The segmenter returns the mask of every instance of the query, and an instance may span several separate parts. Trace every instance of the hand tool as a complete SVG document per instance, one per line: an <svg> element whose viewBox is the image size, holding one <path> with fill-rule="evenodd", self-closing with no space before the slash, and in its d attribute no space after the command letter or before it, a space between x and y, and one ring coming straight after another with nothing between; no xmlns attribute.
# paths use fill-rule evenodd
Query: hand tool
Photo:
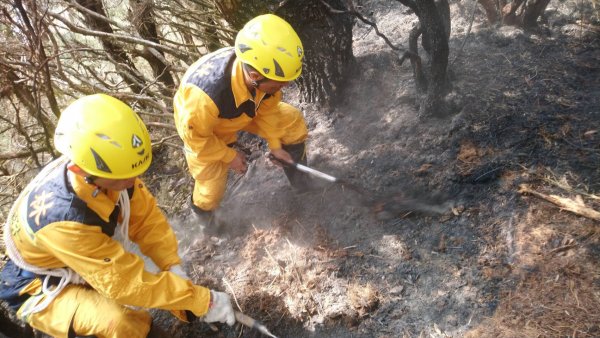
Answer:
<svg viewBox="0 0 600 338"><path fill-rule="evenodd" d="M284 166L295 168L297 170L330 182L338 184L351 189L358 193L363 203L370 206L372 211L379 217L384 218L393 217L402 214L406 215L412 212L419 212L425 214L442 214L453 208L454 202L450 200L440 200L427 193L419 192L398 191L384 195L376 195L345 179L338 178L301 164L285 162L269 153L269 159L279 163Z"/></svg>
<svg viewBox="0 0 600 338"><path fill-rule="evenodd" d="M263 334L270 337L274 338L278 338L278 337L274 335L262 324L258 321L249 316L246 315L238 311L235 311L235 317L238 322L250 328L256 329L257 330Z"/></svg>

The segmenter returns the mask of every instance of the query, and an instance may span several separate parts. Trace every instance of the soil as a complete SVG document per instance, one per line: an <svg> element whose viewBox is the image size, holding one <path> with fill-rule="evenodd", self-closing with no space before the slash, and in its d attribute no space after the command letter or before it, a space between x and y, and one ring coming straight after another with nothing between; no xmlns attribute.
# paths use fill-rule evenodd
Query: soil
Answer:
<svg viewBox="0 0 600 338"><path fill-rule="evenodd" d="M600 211L600 28L597 13L582 1L551 2L543 26L536 32L525 32L515 27L490 27L479 8L470 27L474 2L451 1L452 25L449 74L452 85L451 98L460 109L443 118L418 118L410 64L398 65L398 55L376 35L373 28L357 21L354 32L355 67L344 91L345 100L327 112L317 104L301 102L295 88L286 91L286 101L303 109L309 128L309 165L360 187L357 192L352 185L321 182L318 189L300 194L289 186L282 170L264 158L264 142L245 134L239 143L251 151L249 170L244 176L230 176L228 191L216 215L221 227L206 229L194 219L187 205L192 185L179 149L166 146L156 150L154 164L145 178L177 231L187 271L194 282L232 294L236 308L262 322L276 337L503 337L600 336L600 241L599 222L564 210L537 197L519 194L519 184L528 183L535 191L580 200L588 207ZM363 0L358 5L395 44L407 45L408 34L417 18L397 1ZM262 337L258 331L239 326L209 326L199 321L188 324L178 322L164 311L154 311L156 323L177 337ZM402 204L408 197L430 203L435 212L413 212Z"/></svg>

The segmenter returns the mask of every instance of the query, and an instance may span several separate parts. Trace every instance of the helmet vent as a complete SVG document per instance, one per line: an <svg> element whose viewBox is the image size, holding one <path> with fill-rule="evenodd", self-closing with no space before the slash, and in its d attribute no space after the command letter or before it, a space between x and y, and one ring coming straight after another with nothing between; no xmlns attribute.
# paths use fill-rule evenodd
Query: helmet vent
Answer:
<svg viewBox="0 0 600 338"><path fill-rule="evenodd" d="M279 64L275 59L273 59L275 70L275 75L281 77L285 77L285 76L284 72L282 68Z"/></svg>
<svg viewBox="0 0 600 338"><path fill-rule="evenodd" d="M90 149L91 151L95 160L96 166L97 169L104 172L111 173L113 173L112 172L106 163L100 156L99 154L95 152L91 147Z"/></svg>
<svg viewBox="0 0 600 338"><path fill-rule="evenodd" d="M249 46L245 44L239 44L238 47L241 53L243 53L247 51L252 50L252 47Z"/></svg>
<svg viewBox="0 0 600 338"><path fill-rule="evenodd" d="M286 50L285 48L281 47L277 47L278 50L283 53L291 57L292 57L291 53Z"/></svg>
<svg viewBox="0 0 600 338"><path fill-rule="evenodd" d="M94 134L101 139L107 141L114 146L120 148L122 148L121 144L114 140L113 140L108 136L104 134L98 133Z"/></svg>

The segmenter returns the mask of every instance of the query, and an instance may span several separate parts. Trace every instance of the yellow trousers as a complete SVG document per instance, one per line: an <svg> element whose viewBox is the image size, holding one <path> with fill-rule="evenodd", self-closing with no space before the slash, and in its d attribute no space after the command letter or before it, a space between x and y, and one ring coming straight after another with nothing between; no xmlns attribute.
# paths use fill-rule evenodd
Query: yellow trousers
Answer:
<svg viewBox="0 0 600 338"><path fill-rule="evenodd" d="M195 180L195 184L193 194L193 201L196 206L207 211L217 209L225 192L229 164L221 161L205 162L200 161L192 156L186 155L189 171ZM284 135L281 140L281 144L295 144L303 142L307 139L308 131L302 113L296 108L286 103L280 102L278 107L282 116L279 127L285 131ZM249 124L241 130L263 137L261 130L254 123ZM235 133L230 135L224 135L222 138L225 143L229 144L235 142L237 135Z"/></svg>
<svg viewBox="0 0 600 338"><path fill-rule="evenodd" d="M74 332L79 336L93 335L99 338L120 338L124 337L131 338L145 338L149 332L152 320L151 316L146 310L136 310L118 304L113 300L106 298L91 288L78 285L68 285L44 310L30 315L24 319L34 328L54 337L62 337L67 338L71 325ZM26 308L41 300L45 295L32 296L20 309L17 316L21 317L21 312Z"/></svg>

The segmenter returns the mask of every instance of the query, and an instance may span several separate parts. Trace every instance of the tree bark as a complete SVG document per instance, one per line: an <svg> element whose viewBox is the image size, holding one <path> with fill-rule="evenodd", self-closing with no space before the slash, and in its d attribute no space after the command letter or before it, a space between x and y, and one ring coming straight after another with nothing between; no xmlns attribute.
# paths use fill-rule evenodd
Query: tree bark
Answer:
<svg viewBox="0 0 600 338"><path fill-rule="evenodd" d="M423 117L446 115L448 108L443 99L447 91L448 86L447 79L447 72L449 49L448 43L451 27L449 11L449 5L447 0L420 0L416 1L408 0L397 0L412 9L419 19L419 24L411 32L409 39L409 52L400 61L409 58L413 69L418 98L419 110L419 115ZM422 46L429 56L426 65L424 66L418 52L418 38L421 34L422 38Z"/></svg>
<svg viewBox="0 0 600 338"><path fill-rule="evenodd" d="M135 65L126 52L122 47L107 37L100 37L100 40L105 50L115 63L122 66L120 70L123 76L124 81L128 84L133 92L139 93L144 89L141 85L144 81ZM89 27L102 32L113 34L113 30L109 23L96 17L85 11L77 7L77 9L84 17ZM102 16L107 17L103 4L101 0L76 0L78 4L85 8Z"/></svg>
<svg viewBox="0 0 600 338"><path fill-rule="evenodd" d="M303 99L309 102L318 102L327 107L339 100L340 90L346 79L346 68L353 63L352 44L352 37L353 17L343 14L332 14L327 7L319 0L293 1L258 0L244 1L229 0L218 3L219 10L232 26L239 29L248 21L259 14L272 13L282 17L291 24L298 34L303 44L305 54L303 71L297 82ZM334 8L345 8L343 0L328 0L327 4Z"/></svg>
<svg viewBox="0 0 600 338"><path fill-rule="evenodd" d="M133 25L137 30L141 37L155 43L160 43L154 15L152 2L145 0L132 0L130 4L131 4L130 14L132 17L131 21ZM141 55L149 64L152 68L154 77L169 89L169 93L164 93L172 96L172 92L175 88L175 82L170 72L170 67L163 62L164 58L164 52L157 50L154 51L163 57L161 58L158 57L149 50L149 47L145 47Z"/></svg>
<svg viewBox="0 0 600 338"><path fill-rule="evenodd" d="M445 115L445 105L441 102L446 93L447 85L446 70L447 72L449 50L448 41L450 31L449 10L449 6L446 0L439 1L437 6L433 1L422 1L417 1L417 7L420 13L420 21L423 22L423 45L429 47L430 63L430 69L431 73L426 95L420 106L420 114L425 116L432 115Z"/></svg>
<svg viewBox="0 0 600 338"><path fill-rule="evenodd" d="M483 8L490 24L494 24L500 21L504 25L518 26L526 30L529 30L537 28L537 20L543 13L551 0L514 0L510 1L502 0L478 0L478 2Z"/></svg>
<svg viewBox="0 0 600 338"><path fill-rule="evenodd" d="M542 15L551 0L535 0L527 3L523 15L522 21L522 25L524 29L529 30L533 29L537 27L537 22L538 18Z"/></svg>
<svg viewBox="0 0 600 338"><path fill-rule="evenodd" d="M303 74L298 80L299 88L304 99L309 102L318 102L328 107L338 102L341 98L341 91L347 75L347 68L354 63L354 57L352 53L352 30L354 22L354 17L344 14L332 14L326 6L319 0L298 2L290 1L278 9L277 13L283 16L297 31L304 45L305 54ZM330 0L326 3L333 8L346 8L343 0Z"/></svg>

